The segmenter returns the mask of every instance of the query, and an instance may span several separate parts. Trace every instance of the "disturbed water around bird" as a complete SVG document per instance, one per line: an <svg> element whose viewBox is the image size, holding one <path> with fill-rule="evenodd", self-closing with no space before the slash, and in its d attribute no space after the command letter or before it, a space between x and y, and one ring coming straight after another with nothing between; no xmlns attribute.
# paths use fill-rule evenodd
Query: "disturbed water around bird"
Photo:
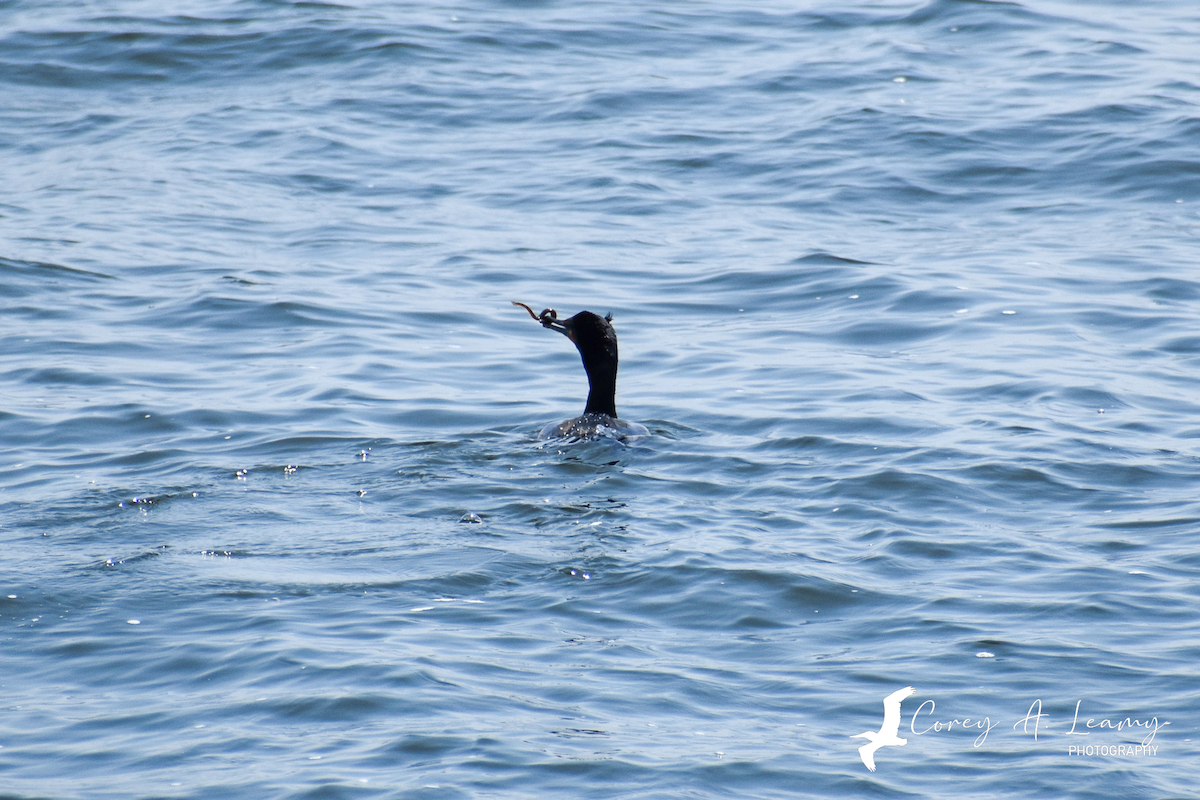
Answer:
<svg viewBox="0 0 1200 800"><path fill-rule="evenodd" d="M1200 10L1183 0L1145 8L1112 2L632 3L535 2L383 3L2 0L0 13L0 673L0 798L928 797L1191 797L1200 738L1200 190ZM588 386L576 350L510 303L613 315L621 349L617 410L651 434L634 441L538 441L542 426L581 413ZM889 728L883 698L906 687L894 743L878 746L869 771L855 735Z"/></svg>

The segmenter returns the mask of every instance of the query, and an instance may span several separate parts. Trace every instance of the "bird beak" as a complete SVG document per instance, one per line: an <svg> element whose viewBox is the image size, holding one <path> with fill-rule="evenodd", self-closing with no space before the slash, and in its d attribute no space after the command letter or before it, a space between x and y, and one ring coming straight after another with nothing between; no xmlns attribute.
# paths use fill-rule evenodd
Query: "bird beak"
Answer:
<svg viewBox="0 0 1200 800"><path fill-rule="evenodd" d="M556 311L551 308L544 309L540 315L534 313L531 307L523 303L513 301L513 305L524 308L532 318L540 322L544 327L561 333L568 337L573 343L575 340L574 335L568 320L558 320Z"/></svg>
<svg viewBox="0 0 1200 800"><path fill-rule="evenodd" d="M553 316L553 309L547 309L548 313L544 312L541 321L544 327L561 333L573 342L575 341L574 334L572 328L569 324L569 320L559 320Z"/></svg>

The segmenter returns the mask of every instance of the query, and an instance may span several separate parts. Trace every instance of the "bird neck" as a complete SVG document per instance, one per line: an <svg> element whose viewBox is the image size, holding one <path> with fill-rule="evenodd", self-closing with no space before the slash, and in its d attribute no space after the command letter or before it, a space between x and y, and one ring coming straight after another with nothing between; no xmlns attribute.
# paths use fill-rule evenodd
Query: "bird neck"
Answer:
<svg viewBox="0 0 1200 800"><path fill-rule="evenodd" d="M609 365L590 365L585 362L589 383L589 393L584 414L604 414L617 419L617 412L615 406L615 395L617 370L615 364Z"/></svg>

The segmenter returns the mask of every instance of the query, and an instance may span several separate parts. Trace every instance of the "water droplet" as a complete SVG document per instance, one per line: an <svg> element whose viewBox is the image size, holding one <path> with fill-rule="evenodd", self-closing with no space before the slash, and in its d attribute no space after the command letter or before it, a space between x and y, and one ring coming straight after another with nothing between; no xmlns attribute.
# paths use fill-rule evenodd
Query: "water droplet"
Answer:
<svg viewBox="0 0 1200 800"><path fill-rule="evenodd" d="M1003 309L1002 314L1007 315L1015 315L1017 311L1013 310L1004 310Z"/></svg>
<svg viewBox="0 0 1200 800"><path fill-rule="evenodd" d="M995 657L993 653L986 651L981 651L975 654L977 658L993 658Z"/></svg>
<svg viewBox="0 0 1200 800"><path fill-rule="evenodd" d="M131 625L138 625L140 624L140 620L136 619L130 619L126 622Z"/></svg>
<svg viewBox="0 0 1200 800"><path fill-rule="evenodd" d="M357 496L361 497L365 496L366 492L366 490L360 489L357 492Z"/></svg>
<svg viewBox="0 0 1200 800"><path fill-rule="evenodd" d="M905 83L907 79L905 77L901 76L896 76L898 77L893 78L893 82L896 83Z"/></svg>
<svg viewBox="0 0 1200 800"><path fill-rule="evenodd" d="M468 512L461 517L459 521L462 523L478 524L483 522L482 518L477 514L473 512Z"/></svg>

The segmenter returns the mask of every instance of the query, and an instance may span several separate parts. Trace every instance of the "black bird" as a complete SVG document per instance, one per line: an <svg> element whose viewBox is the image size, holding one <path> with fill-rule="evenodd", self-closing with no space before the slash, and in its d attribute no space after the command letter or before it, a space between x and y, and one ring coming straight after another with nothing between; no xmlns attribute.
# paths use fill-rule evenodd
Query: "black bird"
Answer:
<svg viewBox="0 0 1200 800"><path fill-rule="evenodd" d="M568 438L575 439L611 436L622 439L632 436L648 435L649 431L644 426L618 418L615 403L618 357L617 336L611 324L611 314L603 318L589 311L582 311L567 320L559 320L554 309L546 309L536 316L529 306L514 301L513 304L524 308L545 327L562 333L574 343L580 354L589 382L589 393L584 412L581 416L545 426L538 438Z"/></svg>

